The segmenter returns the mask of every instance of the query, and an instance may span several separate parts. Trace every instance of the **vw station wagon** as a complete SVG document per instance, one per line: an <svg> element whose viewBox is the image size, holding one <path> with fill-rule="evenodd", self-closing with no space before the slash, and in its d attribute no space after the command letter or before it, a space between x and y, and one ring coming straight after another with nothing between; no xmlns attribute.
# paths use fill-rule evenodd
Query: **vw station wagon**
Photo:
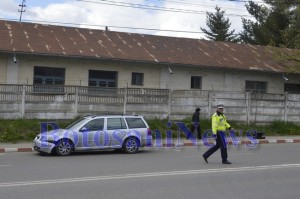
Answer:
<svg viewBox="0 0 300 199"><path fill-rule="evenodd" d="M65 129L56 129L49 131L43 132L36 136L33 142L33 149L43 154L45 153L49 154L53 152L60 156L66 156L75 151L88 151L110 149L122 150L126 153L136 153L141 147L152 146L152 135L149 127L143 116L133 116L118 115L114 116L87 116L80 119L70 125Z"/></svg>

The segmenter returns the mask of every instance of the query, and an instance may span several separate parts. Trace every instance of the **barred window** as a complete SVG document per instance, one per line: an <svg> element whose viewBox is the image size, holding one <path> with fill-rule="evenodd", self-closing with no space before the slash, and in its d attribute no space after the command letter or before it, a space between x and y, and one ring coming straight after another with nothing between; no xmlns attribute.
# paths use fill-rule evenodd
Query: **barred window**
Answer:
<svg viewBox="0 0 300 199"><path fill-rule="evenodd" d="M245 90L246 92L261 93L266 93L267 91L267 82L255 81L246 81L245 86Z"/></svg>
<svg viewBox="0 0 300 199"><path fill-rule="evenodd" d="M34 77L33 81L34 87L34 92L45 92L56 93L60 93L64 92L65 76L65 68L44 67L36 66L34 68Z"/></svg>
<svg viewBox="0 0 300 199"><path fill-rule="evenodd" d="M192 76L191 79L191 89L202 89L202 77L200 76Z"/></svg>
<svg viewBox="0 0 300 199"><path fill-rule="evenodd" d="M45 67L41 67L35 66L34 69L34 84L47 85L64 85L65 77L65 68L59 68Z"/></svg>
<svg viewBox="0 0 300 199"><path fill-rule="evenodd" d="M116 88L117 86L117 80L118 72L112 71L91 70L89 70L89 71L89 86L104 87L111 87Z"/></svg>
<svg viewBox="0 0 300 199"><path fill-rule="evenodd" d="M296 94L300 94L300 84L284 84L284 91L290 93Z"/></svg>
<svg viewBox="0 0 300 199"><path fill-rule="evenodd" d="M136 85L143 86L144 79L144 75L143 73L139 73L133 72L132 75L131 85Z"/></svg>

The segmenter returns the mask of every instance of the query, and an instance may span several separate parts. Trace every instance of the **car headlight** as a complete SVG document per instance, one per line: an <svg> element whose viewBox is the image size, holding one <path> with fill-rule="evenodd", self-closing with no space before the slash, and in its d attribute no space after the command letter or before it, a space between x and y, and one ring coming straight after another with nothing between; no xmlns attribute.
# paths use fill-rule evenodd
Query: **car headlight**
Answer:
<svg viewBox="0 0 300 199"><path fill-rule="evenodd" d="M52 136L41 136L40 140L43 142L55 143L53 142L55 142Z"/></svg>

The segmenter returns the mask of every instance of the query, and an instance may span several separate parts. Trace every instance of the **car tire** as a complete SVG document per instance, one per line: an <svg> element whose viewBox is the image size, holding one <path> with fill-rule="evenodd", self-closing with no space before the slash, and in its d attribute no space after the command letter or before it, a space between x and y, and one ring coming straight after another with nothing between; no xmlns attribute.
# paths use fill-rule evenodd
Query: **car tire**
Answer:
<svg viewBox="0 0 300 199"><path fill-rule="evenodd" d="M50 156L52 154L40 151L39 152L38 151L39 155L44 156Z"/></svg>
<svg viewBox="0 0 300 199"><path fill-rule="evenodd" d="M135 137L131 137L127 138L124 142L123 147L124 152L129 154L133 154L138 152L140 144L139 143L138 139Z"/></svg>
<svg viewBox="0 0 300 199"><path fill-rule="evenodd" d="M123 148L117 148L119 149L114 149L114 151L118 153L123 152L124 152Z"/></svg>
<svg viewBox="0 0 300 199"><path fill-rule="evenodd" d="M66 139L63 139L59 140L55 148L55 151L58 156L67 156L71 154L74 148L74 146L72 142L70 140Z"/></svg>

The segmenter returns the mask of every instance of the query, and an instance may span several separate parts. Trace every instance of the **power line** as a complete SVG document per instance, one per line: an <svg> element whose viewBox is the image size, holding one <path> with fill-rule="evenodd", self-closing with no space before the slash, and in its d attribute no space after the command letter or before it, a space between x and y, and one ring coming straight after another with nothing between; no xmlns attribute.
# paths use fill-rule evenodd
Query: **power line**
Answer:
<svg viewBox="0 0 300 199"><path fill-rule="evenodd" d="M202 6L211 7L215 7L215 5L206 3L199 3L186 1L182 2L183 1L178 2L180 1L164 0L156 0L156 2L169 2L174 4L183 5L190 5L198 7ZM241 9L239 8L233 7L223 6L222 7L222 8L237 9ZM154 0L145 0L147 1L151 1L151 2Z"/></svg>
<svg viewBox="0 0 300 199"><path fill-rule="evenodd" d="M22 8L19 10L18 8L18 12L20 12L20 17L19 21L21 22L22 20L22 16L23 12L27 11L24 9L26 7L25 3L26 5L26 0L22 0L22 4L18 5Z"/></svg>
<svg viewBox="0 0 300 199"><path fill-rule="evenodd" d="M163 11L180 13L197 14L206 14L206 11L189 10L185 9L170 8L157 6L150 6L142 4L137 4L121 2L116 1L102 0L98 1L86 0L76 0L76 1L89 3L100 4L116 6L121 7L127 7L139 9L156 10ZM232 14L225 13L225 15L231 16L246 17L253 17L250 15Z"/></svg>
<svg viewBox="0 0 300 199"><path fill-rule="evenodd" d="M89 3L104 4L115 6L129 7L136 8L144 9L157 10L175 12L179 12L195 14L205 14L206 12L207 11L202 11L190 10L171 8L155 6L150 6L143 4L137 4L129 3L107 0L100 0L101 2L93 0L75 0ZM200 34L205 32L199 31L188 31L164 29L151 28L133 27L119 26L105 25L83 24L85 23L78 24L80 23L72 23L54 22L48 21L44 19L40 19L40 21L36 20L37 21L31 20L27 20L27 22L31 22L44 23L62 25L78 26L97 27L107 27L119 29L143 30L148 31L174 32L181 33ZM196 2L191 1L187 1L181 2L173 0L157 0L155 1L160 1L176 3L183 4L191 4L201 6L201 4L197 4ZM23 12L27 11L22 9L27 6L25 5L26 1L22 0L22 5L18 5L22 8L20 12L21 12L20 20L21 22L22 12ZM239 16L248 16L246 17L250 16L248 15L228 14L226 15ZM30 14L35 14L30 11L30 10L26 9L29 13ZM229 0L227 1L231 1L233 0ZM238 2L242 2L244 1L240 1ZM235 34L233 35L237 35L239 34Z"/></svg>
<svg viewBox="0 0 300 199"><path fill-rule="evenodd" d="M22 22L40 23L48 23L56 25L69 25L80 26L97 27L109 28L124 29L140 30L151 31L171 32L183 33L187 33L196 34L205 33L202 31L188 31L176 30L166 29L148 28L137 27L121 26L115 26L101 25L91 24L77 23L59 22L39 21L29 20L25 20ZM12 19L4 19L5 20L10 20L15 21ZM236 34L232 34L235 35L239 35L238 33ZM4 18L0 18L1 19L2 19Z"/></svg>
<svg viewBox="0 0 300 199"><path fill-rule="evenodd" d="M90 24L80 23L59 22L50 21L46 21L28 20L23 20L23 22L38 23L47 23L57 25L71 25L80 26L97 27L101 27L105 28L106 27L111 28L126 29L141 30L154 31L171 32L191 33L204 33L201 31L186 31L165 29L149 28L136 27L122 26L114 26ZM13 19L0 18L0 19L4 20L17 21Z"/></svg>
<svg viewBox="0 0 300 199"><path fill-rule="evenodd" d="M187 5L198 6L198 7L202 6L211 7L215 7L216 5L217 4L207 3L202 3L191 1L183 1L185 2L181 1L167 0L154 0L155 1L158 2L168 2L180 5ZM245 10L240 8L239 8L235 6L231 6L219 5L221 8L224 8L238 10ZM235 1L237 2L241 2L241 3L245 2L249 2L247 1ZM149 1L153 2L153 1L153 0L147 0L145 1ZM229 1L234 1L232 0L226 0ZM260 2L256 2L254 3L258 3Z"/></svg>

